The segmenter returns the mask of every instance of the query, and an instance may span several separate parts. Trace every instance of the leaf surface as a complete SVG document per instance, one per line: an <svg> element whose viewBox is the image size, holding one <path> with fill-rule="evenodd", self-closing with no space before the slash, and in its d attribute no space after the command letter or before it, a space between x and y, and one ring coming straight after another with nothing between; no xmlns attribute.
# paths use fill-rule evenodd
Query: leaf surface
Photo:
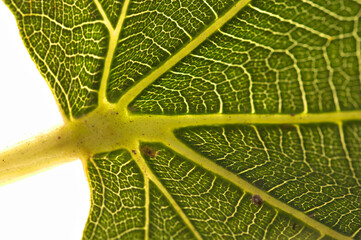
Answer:
<svg viewBox="0 0 361 240"><path fill-rule="evenodd" d="M83 0L75 1L5 0L17 19L21 35L30 54L55 96L66 122L78 135L92 194L92 206L82 239L352 239L361 239L361 39L361 2L356 0L269 0L189 1Z"/></svg>

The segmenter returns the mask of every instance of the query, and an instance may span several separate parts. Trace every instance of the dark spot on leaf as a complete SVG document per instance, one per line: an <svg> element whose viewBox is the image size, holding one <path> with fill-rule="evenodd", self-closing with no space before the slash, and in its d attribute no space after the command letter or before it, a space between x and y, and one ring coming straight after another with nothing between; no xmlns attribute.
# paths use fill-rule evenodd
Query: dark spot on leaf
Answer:
<svg viewBox="0 0 361 240"><path fill-rule="evenodd" d="M143 154L147 156L152 158L156 157L158 153L153 147L149 146L145 146L147 145L143 146L142 145L141 149L140 149Z"/></svg>
<svg viewBox="0 0 361 240"><path fill-rule="evenodd" d="M295 113L291 113L290 116L293 116L291 117L295 116Z"/></svg>
<svg viewBox="0 0 361 240"><path fill-rule="evenodd" d="M57 139L61 139L61 136L58 136Z"/></svg>
<svg viewBox="0 0 361 240"><path fill-rule="evenodd" d="M136 154L136 151L134 150L131 151L133 152L131 153Z"/></svg>
<svg viewBox="0 0 361 240"><path fill-rule="evenodd" d="M253 194L251 199L253 204L254 204L259 207L261 207L263 203L263 200L259 195L255 194L254 196Z"/></svg>
<svg viewBox="0 0 361 240"><path fill-rule="evenodd" d="M292 227L292 228L294 231L297 225L295 222Z"/></svg>

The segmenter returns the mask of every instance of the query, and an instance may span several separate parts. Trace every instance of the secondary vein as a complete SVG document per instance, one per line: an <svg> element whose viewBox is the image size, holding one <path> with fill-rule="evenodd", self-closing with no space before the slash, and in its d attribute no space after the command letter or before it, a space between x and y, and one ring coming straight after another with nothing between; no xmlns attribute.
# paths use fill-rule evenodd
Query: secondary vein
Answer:
<svg viewBox="0 0 361 240"><path fill-rule="evenodd" d="M293 208L285 203L275 198L268 193L258 188L229 171L221 167L207 158L194 151L173 136L166 139L170 147L175 151L181 154L198 165L207 170L214 173L219 176L231 182L238 187L249 193L261 195L263 199L271 205L272 205L300 220L306 224L321 232L321 234L329 235L339 240L343 239L347 240L353 239L342 234L311 218L302 212Z"/></svg>
<svg viewBox="0 0 361 240"><path fill-rule="evenodd" d="M101 81L98 98L98 104L100 105L109 104L106 98L106 93L108 80L109 78L111 65L114 55L119 37L126 15L130 0L125 0L122 9L121 14L119 18L116 26L115 29L112 27L111 23L107 17L106 16L104 11L98 1L99 0L94 0L97 4L97 6L104 19L104 23L106 26L109 32L109 45L104 65L104 69Z"/></svg>
<svg viewBox="0 0 361 240"><path fill-rule="evenodd" d="M244 7L251 1L249 0L241 0L237 3L220 17L217 19L207 28L196 37L187 44L175 54L167 60L155 70L141 80L127 92L122 96L118 103L119 106L126 106L144 89L164 73L166 72L182 59L190 53L210 36L226 23L233 17Z"/></svg>
<svg viewBox="0 0 361 240"><path fill-rule="evenodd" d="M105 25L109 30L109 31L113 30L113 29L112 25L107 16L99 1L98 0L94 0L95 3L98 10L103 18L103 22Z"/></svg>
<svg viewBox="0 0 361 240"><path fill-rule="evenodd" d="M143 174L147 180L147 185L148 195L149 193L149 181L152 181L158 188L167 199L172 206L174 208L178 215L184 222L188 228L194 235L198 240L202 240L202 238L189 219L168 191L151 170L146 163L139 150L140 149L139 144L139 142L133 144L133 146L129 145L128 147L128 151L132 151L133 148L137 153L133 158L136 162L140 168L143 173ZM146 229L146 239L149 239L149 229ZM144 226L149 226L149 214L146 219L146 225ZM149 205L149 195L148 197L147 205L149 211L150 206Z"/></svg>

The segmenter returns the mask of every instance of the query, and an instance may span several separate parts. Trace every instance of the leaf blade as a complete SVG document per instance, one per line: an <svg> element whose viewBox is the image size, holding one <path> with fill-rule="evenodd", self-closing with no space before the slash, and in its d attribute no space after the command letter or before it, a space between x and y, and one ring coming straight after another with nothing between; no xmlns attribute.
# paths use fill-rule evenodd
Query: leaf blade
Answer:
<svg viewBox="0 0 361 240"><path fill-rule="evenodd" d="M360 161L360 130L361 83L360 52L360 3L351 0L326 2L315 0L254 1L246 7L246 0L236 2L200 1L196 4L180 1L164 2L110 1L78 1L72 5L61 1L24 1L5 1L16 14L23 38L40 71L47 80L79 141L82 156L109 150L105 153L95 155L88 163L89 178L93 192L91 213L84 238L116 238L126 233L131 238L169 237L173 236L202 238L223 237L277 237L285 229L286 237L327 239L329 235L338 239L349 238L344 235L360 238ZM115 217L128 198L116 191L124 191L130 196L138 195L140 213L125 213L138 224L120 227ZM161 229L155 230L154 212L168 214L175 219L176 230L165 223ZM132 172L122 178L107 169L121 167L124 161L132 164ZM132 177L138 176L140 192L132 191L121 185ZM180 17L172 4L182 5L181 9L191 12L189 24ZM255 208L250 203L251 195L260 194L266 203ZM205 197L193 199L193 194L198 191ZM318 211L313 220L304 214ZM153 199L161 199L162 206L153 205ZM145 141L150 142L148 148L142 148ZM192 166L186 174L183 166ZM220 198L227 193L230 201ZM169 167L173 162L177 163L173 169ZM178 32L167 35L167 30ZM179 177L187 181L174 181ZM289 169L286 174L279 169ZM188 172L197 177L189 178ZM159 141L164 145L152 144ZM172 21L174 16L180 21Z"/></svg>

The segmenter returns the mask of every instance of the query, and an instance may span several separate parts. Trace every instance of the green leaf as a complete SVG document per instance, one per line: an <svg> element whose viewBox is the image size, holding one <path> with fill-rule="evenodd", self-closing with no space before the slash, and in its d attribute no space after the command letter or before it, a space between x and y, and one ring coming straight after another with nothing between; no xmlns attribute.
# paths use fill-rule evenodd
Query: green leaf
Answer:
<svg viewBox="0 0 361 240"><path fill-rule="evenodd" d="M91 188L91 208L83 239L361 239L361 2L357 0L227 0L223 1L205 0L184 1L176 0L151 1L73 0L4 0L16 17L22 38L32 58L54 94L65 121L63 127L34 139L31 143L1 153L0 180L4 181L59 163L77 157L82 158Z"/></svg>

